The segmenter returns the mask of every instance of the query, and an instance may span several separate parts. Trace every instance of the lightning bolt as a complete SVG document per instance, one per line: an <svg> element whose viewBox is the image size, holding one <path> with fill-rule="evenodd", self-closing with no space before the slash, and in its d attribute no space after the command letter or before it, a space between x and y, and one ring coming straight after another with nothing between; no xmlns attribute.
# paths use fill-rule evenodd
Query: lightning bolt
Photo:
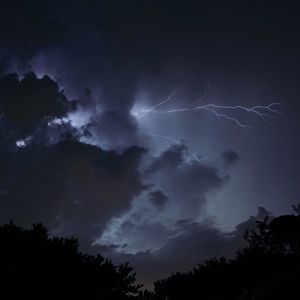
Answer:
<svg viewBox="0 0 300 300"><path fill-rule="evenodd" d="M194 105L197 103L201 102L208 96L208 92L211 86L209 82L206 87L202 96L191 104Z"/></svg>
<svg viewBox="0 0 300 300"><path fill-rule="evenodd" d="M164 100L153 106L148 108L148 109L143 110L141 114L137 116L136 117L137 120L139 120L146 116L147 114L152 112L158 107L168 102L177 95L179 90L177 90L174 92Z"/></svg>
<svg viewBox="0 0 300 300"><path fill-rule="evenodd" d="M142 119L151 115L152 118L150 120L154 119L162 115L189 112L189 113L199 111L207 111L213 114L219 121L226 120L232 122L240 128L244 129L248 134L252 127L242 122L240 118L236 117L233 113L238 113L242 112L255 115L263 120L267 122L267 118L271 117L274 115L280 115L282 114L277 107L282 103L274 102L269 104L265 106L263 105L256 105L247 107L242 105L219 105L211 103L203 105L196 105L207 97L208 94L209 84L201 97L188 106L181 107L177 108L161 110L160 107L167 103L171 102L178 93L178 89L174 92L164 100L152 106L142 110L138 113L134 115L136 120L140 121ZM177 140L172 137L159 134L149 133L149 135L166 140L172 143L178 144L182 144L182 141ZM201 158L193 152L191 150L187 149L189 156L188 161L195 160L199 162L205 158Z"/></svg>
<svg viewBox="0 0 300 300"><path fill-rule="evenodd" d="M152 136L164 139L170 142L180 145L182 144L182 141L174 139L174 138L167 136L159 134L149 133L150 136ZM189 156L187 162L192 161L190 160L195 160L199 162L201 162L203 160L208 159L205 157L199 158L199 156L190 150L191 149L186 148Z"/></svg>
<svg viewBox="0 0 300 300"><path fill-rule="evenodd" d="M266 121L266 117L271 117L275 114L283 114L275 107L282 104L278 102L274 102L265 106L261 105L257 105L250 107L239 105L231 106L233 105L224 105L208 104L200 106L185 107L165 110L156 109L159 107L173 99L173 97L179 92L177 91L163 101L155 105L144 110L138 115L136 117L137 120L140 120L145 117L149 114L155 114L156 116L164 114L179 113L188 112L192 112L200 110L204 110L208 111L212 113L219 119L223 119L228 120L234 122L238 126L246 130L252 127L241 122L238 118L228 114L228 111L236 111L249 113L254 114ZM206 91L203 96L198 100L194 103L201 101L208 95Z"/></svg>

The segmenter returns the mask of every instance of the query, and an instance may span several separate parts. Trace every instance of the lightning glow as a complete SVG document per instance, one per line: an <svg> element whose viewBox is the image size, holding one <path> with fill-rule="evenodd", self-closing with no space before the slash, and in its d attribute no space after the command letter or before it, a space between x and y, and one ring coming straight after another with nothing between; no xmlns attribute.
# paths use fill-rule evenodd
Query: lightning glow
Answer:
<svg viewBox="0 0 300 300"><path fill-rule="evenodd" d="M174 92L164 100L151 107L150 107L147 109L142 110L142 112L140 113L133 113L135 116L137 120L138 120L144 117L149 113L153 112L156 108L168 102L173 98L175 97L178 92L178 90L177 90Z"/></svg>
<svg viewBox="0 0 300 300"><path fill-rule="evenodd" d="M164 139L172 143L174 143L180 145L182 144L182 141L174 139L174 138L167 136L159 134L155 134L151 133L148 135ZM197 160L195 161L202 162L200 161L204 160L208 158L199 158L199 156L190 150L191 149L186 148L188 156L188 162L192 160Z"/></svg>
<svg viewBox="0 0 300 300"><path fill-rule="evenodd" d="M254 114L265 121L267 117L271 117L275 114L277 115L282 114L276 107L282 103L274 102L265 106L261 105L257 105L249 107L244 106L240 105L217 105L212 103L204 105L198 106L193 106L198 102L202 101L207 95L207 88L204 95L190 106L171 109L161 110L157 108L170 101L171 101L178 92L177 90L173 93L166 99L148 108L140 110L140 112L135 112L134 116L135 116L138 121L146 117L150 114L153 116L158 117L159 115L176 113L191 112L202 110L208 111L215 115L219 119L223 119L234 122L237 126L246 130L252 127L241 122L239 118L234 116L227 112L244 112Z"/></svg>

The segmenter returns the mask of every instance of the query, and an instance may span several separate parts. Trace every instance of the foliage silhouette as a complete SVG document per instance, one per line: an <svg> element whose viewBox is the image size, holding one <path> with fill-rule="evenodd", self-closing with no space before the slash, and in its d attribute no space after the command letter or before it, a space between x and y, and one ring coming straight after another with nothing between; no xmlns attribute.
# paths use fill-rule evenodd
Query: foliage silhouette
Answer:
<svg viewBox="0 0 300 300"><path fill-rule="evenodd" d="M46 228L40 224L34 225L32 229L23 229L11 223L0 227L0 294L1 299L44 299L48 298L59 299L132 299L134 295L137 295L141 286L135 283L135 276L128 264L124 264L117 266L113 265L111 261L106 260L100 255L92 256L94 255L83 254L78 251L78 244L76 239L72 238L66 238L50 237Z"/></svg>
<svg viewBox="0 0 300 300"><path fill-rule="evenodd" d="M295 215L280 216L272 220L266 218L262 221L257 222L257 230L246 231L244 237L249 245L237 251L235 259L222 257L208 260L186 273L175 273L168 277L154 282L154 291L141 290L141 285L136 284L134 274L128 264L116 266L110 261L106 260L100 255L83 254L78 251L78 241L73 238L66 238L50 237L46 228L40 224L34 225L32 229L23 229L11 223L0 227L0 296L4 299L27 298L36 299L52 298L107 299L125 300L129 299L152 300L170 300L197 299L214 300L223 299L242 300L299 299L298 287L300 276L300 217L298 211L299 207L295 207Z"/></svg>
<svg viewBox="0 0 300 300"><path fill-rule="evenodd" d="M35 73L30 72L25 74L22 79L16 73L8 74L0 78L0 97L1 119L2 134L1 139L13 139L26 138L34 133L41 127L47 127L48 122L53 119L66 117L67 113L75 109L77 102L68 100L64 94L64 91L60 89L58 83L46 75L39 79Z"/></svg>
<svg viewBox="0 0 300 300"><path fill-rule="evenodd" d="M263 221L257 222L257 230L250 231L246 231L244 237L248 244L247 246L237 251L235 259L215 258L206 261L189 272L173 274L167 278L154 282L154 289L153 293L148 292L141 295L141 299L148 300L164 300L203 299L207 300L226 299L236 300L287 299L299 299L299 292L297 289L300 279L300 217L295 215L289 215L285 216L280 216L272 220L266 217ZM299 206L293 207L296 214L299 214Z"/></svg>

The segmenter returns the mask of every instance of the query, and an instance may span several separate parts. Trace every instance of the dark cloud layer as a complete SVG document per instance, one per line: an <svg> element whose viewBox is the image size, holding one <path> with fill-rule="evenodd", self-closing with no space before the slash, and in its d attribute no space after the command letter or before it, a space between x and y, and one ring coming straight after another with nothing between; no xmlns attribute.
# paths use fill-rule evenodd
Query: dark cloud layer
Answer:
<svg viewBox="0 0 300 300"><path fill-rule="evenodd" d="M20 65L18 67L28 67L32 58L37 54L58 43L61 37L63 26L53 13L51 1L44 1L44 2L33 0L28 1L16 0L11 1L4 1L1 3L0 22L0 41L1 47L0 70L0 74L12 64Z"/></svg>
<svg viewBox="0 0 300 300"><path fill-rule="evenodd" d="M139 143L138 138L137 130L135 122L127 112L119 111L104 111L94 123L91 130L91 133L94 139L102 145L108 147L120 148L130 145Z"/></svg>
<svg viewBox="0 0 300 300"><path fill-rule="evenodd" d="M0 174L1 184L1 223L13 220L22 225L28 226L34 222L42 222L48 225L53 232L65 235L73 234L79 236L84 248L89 247L94 240L102 231L107 221L129 208L132 200L147 188L142 179L138 169L141 156L146 153L146 149L136 146L132 146L118 153L113 150L104 150L99 147L79 142L81 128L73 128L68 120L68 113L77 108L74 102L69 100L59 88L58 83L46 76L40 79L33 73L28 73L21 79L15 74L7 75L0 79L1 135L1 170Z"/></svg>
<svg viewBox="0 0 300 300"><path fill-rule="evenodd" d="M227 167L237 162L239 158L239 156L235 151L231 150L227 150L223 152L222 155L224 162L224 166Z"/></svg>
<svg viewBox="0 0 300 300"><path fill-rule="evenodd" d="M156 190L157 191L153 191L148 194L149 200L153 205L159 208L162 208L165 204L167 202L168 198L162 191Z"/></svg>
<svg viewBox="0 0 300 300"><path fill-rule="evenodd" d="M111 256L117 261L127 260L131 261L137 271L138 279L146 284L146 286L152 288L153 280L157 279L157 273L161 279L177 271L187 271L201 263L209 258L225 256L229 257L233 257L237 249L245 245L243 238L244 230L257 230L257 225L256 221L262 221L267 216L272 217L271 213L261 206L255 216L251 216L246 220L237 226L234 231L227 233L218 229L212 224L206 222L202 223L193 222L188 220L179 220L177 223L177 229L181 234L168 239L165 246L153 252L140 252L134 255L121 253L114 250L121 249L115 246L102 248L103 252Z"/></svg>
<svg viewBox="0 0 300 300"><path fill-rule="evenodd" d="M113 151L104 151L96 147L71 140L66 140L53 145L39 147L31 146L17 150L13 157L13 161L6 170L0 170L10 179L5 186L6 194L1 195L1 222L6 222L11 219L20 224L28 226L32 223L42 221L61 234L78 234L92 243L93 237L100 233L105 223L113 216L125 210L130 204L133 198L145 189L137 170L140 157L144 152L144 148L132 147L126 150L122 154L118 154Z"/></svg>
<svg viewBox="0 0 300 300"><path fill-rule="evenodd" d="M221 175L219 169L208 164L204 164L198 161L191 161L187 155L185 145L170 146L158 156L153 158L146 170L142 172L144 181L148 186L148 192L142 194L133 201L130 209L125 213L111 220L108 224L105 231L97 240L95 244L106 245L118 244L126 246L119 249L122 252L130 253L149 252L153 253L167 246L170 240L188 235L202 222L207 223L207 230L213 230L213 223L207 222L207 217L205 213L205 209L208 199L208 194L219 191L225 185L228 180L227 176Z"/></svg>
<svg viewBox="0 0 300 300"><path fill-rule="evenodd" d="M177 202L186 203L186 207L190 207L190 209L197 213L197 209L201 208L205 200L206 193L210 191L221 187L226 181L226 176L224 179L219 173L219 169L211 165L201 163L195 160L189 161L190 157L187 148L184 144L171 146L160 154L160 156L154 159L146 170L145 177L150 181L157 181L157 185L168 195L173 199L172 205Z"/></svg>

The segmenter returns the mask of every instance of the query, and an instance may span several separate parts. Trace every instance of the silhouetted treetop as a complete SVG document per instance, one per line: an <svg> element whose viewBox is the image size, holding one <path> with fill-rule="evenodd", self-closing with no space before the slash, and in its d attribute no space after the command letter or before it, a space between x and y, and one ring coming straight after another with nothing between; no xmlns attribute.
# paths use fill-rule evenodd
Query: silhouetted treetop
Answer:
<svg viewBox="0 0 300 300"><path fill-rule="evenodd" d="M0 295L4 299L26 298L35 299L53 298L106 299L176 300L194 299L215 300L227 299L240 300L299 299L298 287L300 275L300 252L299 217L295 215L285 215L272 219L266 218L262 221L257 222L257 230L247 231L244 237L249 245L238 250L235 258L229 259L223 257L210 259L200 264L188 272L182 273L178 272L166 278L154 282L154 291L141 290L141 286L135 283L135 275L127 263L116 266L110 261L99 255L84 254L78 251L78 243L76 239L72 238L51 237L45 227L40 224L33 225L32 229L24 229L11 223L0 227Z"/></svg>
<svg viewBox="0 0 300 300"><path fill-rule="evenodd" d="M0 227L0 295L2 299L43 299L47 298L60 299L132 299L134 295L137 295L141 286L135 283L135 276L128 264L124 264L117 266L113 265L112 262L105 259L100 255L95 256L78 252L78 243L76 239L72 238L66 238L50 237L46 228L40 224L35 225L30 229L23 229L11 223Z"/></svg>
<svg viewBox="0 0 300 300"><path fill-rule="evenodd" d="M7 126L15 131L19 136L31 134L36 127L44 124L51 119L56 118L60 118L66 115L66 113L75 108L76 102L68 100L60 89L57 82L46 76L39 78L33 73L27 73L21 80L17 74L13 73L0 78L0 107L3 119L2 122L7 122Z"/></svg>
<svg viewBox="0 0 300 300"><path fill-rule="evenodd" d="M280 216L271 220L267 217L262 221L257 221L257 230L246 231L244 237L248 245L243 248L238 250L235 258L231 259L221 258L213 258L204 262L189 272L181 273L176 273L164 279L159 280L154 283L154 293L146 293L140 297L145 300L178 300L189 299L222 300L226 299L237 300L252 300L297 299L300 297L297 289L300 279L300 217L298 216L299 206L294 206L294 210L298 215L288 215Z"/></svg>

